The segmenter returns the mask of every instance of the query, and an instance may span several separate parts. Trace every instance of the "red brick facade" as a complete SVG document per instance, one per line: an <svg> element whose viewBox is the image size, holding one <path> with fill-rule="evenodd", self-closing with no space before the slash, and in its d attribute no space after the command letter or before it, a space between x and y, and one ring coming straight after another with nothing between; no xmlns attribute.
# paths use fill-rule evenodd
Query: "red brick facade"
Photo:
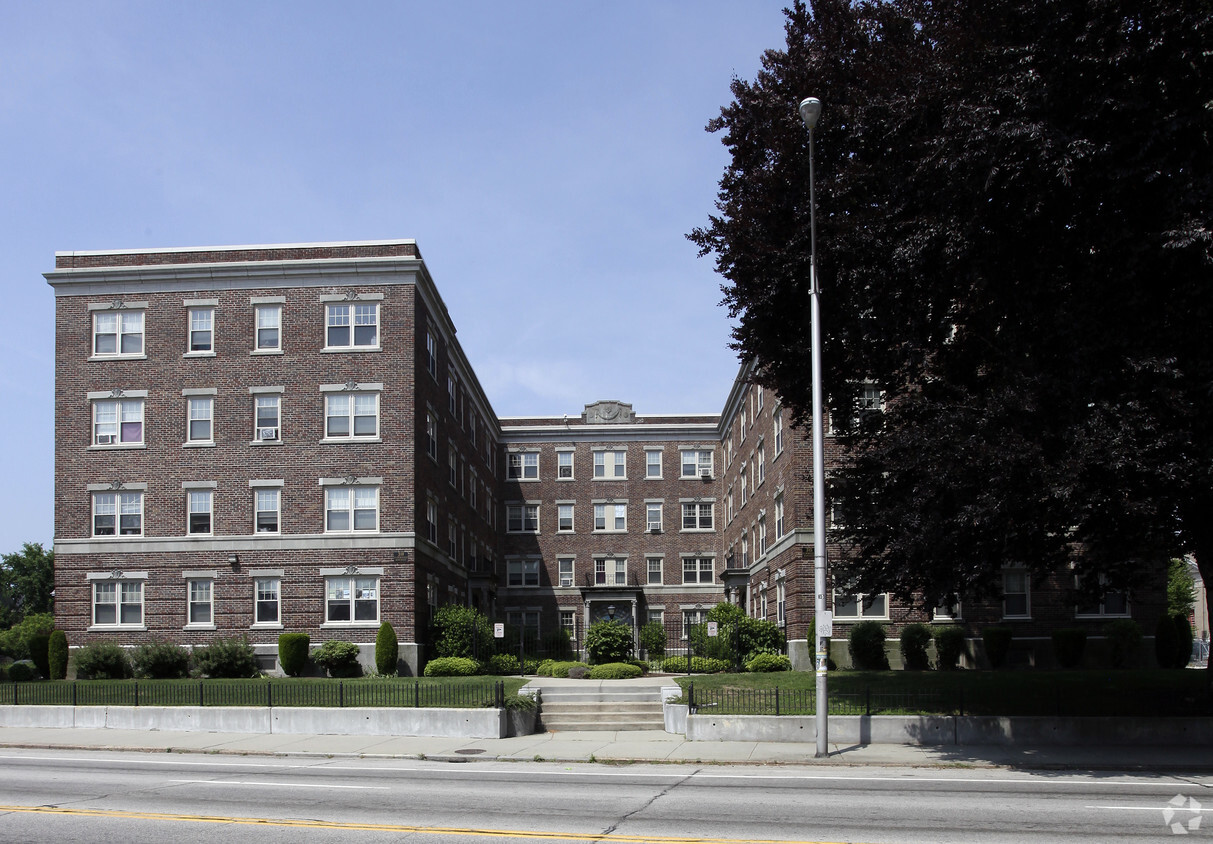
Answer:
<svg viewBox="0 0 1213 844"><path fill-rule="evenodd" d="M338 638L370 646L382 621L392 622L413 670L420 664L430 611L445 602L470 603L493 615L550 630L563 625L577 637L610 606L617 614L672 623L723 600L725 568L745 572L732 599L784 626L790 641L810 638L813 612L811 447L807 432L792 429L774 394L747 383L744 368L720 415L646 416L619 402L597 402L575 417L497 419L458 343L444 306L412 240L375 242L56 254L56 269L46 275L56 294L55 473L56 616L72 644L107 636L130 645L165 638L196 646L219 636L243 635L271 654L281 631L307 631L315 642ZM1028 638L1076 621L1074 609L1059 604L1057 582L1026 597L1031 610L1011 620ZM1004 620L1002 606L964 604L960 613L968 627ZM1151 626L1162 594L1134 596L1133 614ZM920 610L894 606L880 617L894 625L925 618ZM827 435L826 465L838 458Z"/></svg>

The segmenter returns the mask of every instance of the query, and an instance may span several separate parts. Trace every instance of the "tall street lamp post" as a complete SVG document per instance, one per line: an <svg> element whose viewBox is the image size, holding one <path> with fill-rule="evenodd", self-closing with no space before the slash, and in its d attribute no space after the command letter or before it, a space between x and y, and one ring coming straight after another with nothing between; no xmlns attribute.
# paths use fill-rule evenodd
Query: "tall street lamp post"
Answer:
<svg viewBox="0 0 1213 844"><path fill-rule="evenodd" d="M814 552L816 699L816 757L828 757L828 706L826 638L821 635L821 620L826 619L825 590L826 576L823 429L821 370L821 338L819 300L820 292L816 268L816 232L815 211L814 132L822 107L821 100L810 96L799 103L799 113L809 133L810 193L810 294L811 302L813 498Z"/></svg>

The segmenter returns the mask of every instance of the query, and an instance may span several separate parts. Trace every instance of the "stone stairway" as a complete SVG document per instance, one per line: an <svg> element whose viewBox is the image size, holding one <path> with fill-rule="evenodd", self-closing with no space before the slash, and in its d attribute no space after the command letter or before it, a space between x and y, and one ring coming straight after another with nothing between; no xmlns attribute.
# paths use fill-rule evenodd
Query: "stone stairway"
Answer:
<svg viewBox="0 0 1213 844"><path fill-rule="evenodd" d="M547 731L609 731L632 730L664 730L664 713L659 688L652 685L627 686L615 681L594 688L585 686L542 686L540 701L540 729Z"/></svg>

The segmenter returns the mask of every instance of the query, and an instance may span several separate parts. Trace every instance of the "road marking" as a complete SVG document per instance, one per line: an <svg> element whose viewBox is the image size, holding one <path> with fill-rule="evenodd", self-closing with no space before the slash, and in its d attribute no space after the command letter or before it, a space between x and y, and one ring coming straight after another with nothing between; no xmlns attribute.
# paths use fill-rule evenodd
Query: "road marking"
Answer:
<svg viewBox="0 0 1213 844"><path fill-rule="evenodd" d="M635 836L612 833L608 834L467 828L456 828L318 821L314 820L191 815L37 806L16 806L0 805L0 812L9 812L134 820L169 821L211 823L352 831L367 831L476 837L499 837L532 840L565 841L587 841L632 844L735 844L739 839L687 837ZM749 844L845 844L835 841L760 839L744 839Z"/></svg>
<svg viewBox="0 0 1213 844"><path fill-rule="evenodd" d="M1194 814L1199 814L1205 811L1213 811L1213 809L1196 808L1194 809L1186 807L1177 809L1175 806L1164 806L1155 807L1141 806L1086 806L1087 809L1106 810L1137 811L1163 812L1168 808L1187 813Z"/></svg>
<svg viewBox="0 0 1213 844"><path fill-rule="evenodd" d="M169 780L169 783L184 784L254 786L302 788L337 789L364 790L389 790L389 787L348 785L340 784L323 784L288 782L227 781L217 780Z"/></svg>

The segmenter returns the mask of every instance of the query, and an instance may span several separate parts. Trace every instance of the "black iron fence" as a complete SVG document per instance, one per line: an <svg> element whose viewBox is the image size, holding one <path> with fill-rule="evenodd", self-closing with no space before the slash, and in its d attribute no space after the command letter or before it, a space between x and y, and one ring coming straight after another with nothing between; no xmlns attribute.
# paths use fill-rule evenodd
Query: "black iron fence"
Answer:
<svg viewBox="0 0 1213 844"><path fill-rule="evenodd" d="M868 686L860 690L830 691L828 698L829 715L946 715L967 716L1114 717L1196 717L1213 715L1213 699L1208 692L1181 694L1160 690L1131 690L1116 695L1080 694L1059 686L1026 696L997 695L990 690L971 689L888 691ZM816 715L816 690L799 688L742 689L734 688L696 688L695 683L688 683L683 696L692 713L731 715Z"/></svg>
<svg viewBox="0 0 1213 844"><path fill-rule="evenodd" d="M20 705L100 706L299 707L477 708L505 706L505 684L497 679L475 684L448 684L417 681L352 681L303 679L282 681L250 680L187 680L59 681L0 684L0 704Z"/></svg>

